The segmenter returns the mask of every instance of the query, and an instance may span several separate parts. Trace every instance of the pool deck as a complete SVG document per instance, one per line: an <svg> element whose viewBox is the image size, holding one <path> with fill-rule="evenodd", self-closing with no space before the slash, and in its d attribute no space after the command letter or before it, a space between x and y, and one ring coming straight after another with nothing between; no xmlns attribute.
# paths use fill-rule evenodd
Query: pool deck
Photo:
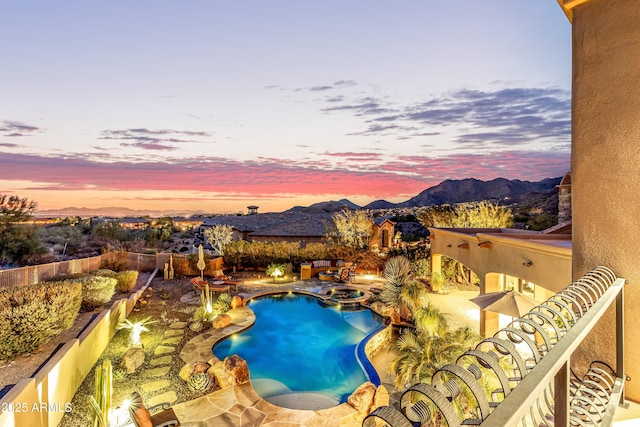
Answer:
<svg viewBox="0 0 640 427"><path fill-rule="evenodd" d="M189 401L176 404L172 406L182 426L206 426L227 427L248 426L281 427L357 427L361 426L364 415L359 413L352 407L345 403L325 409L308 410L288 409L303 405L313 407L315 401L317 407L326 407L323 396L306 393L293 394L278 397L277 402L290 408L278 406L263 399L256 393L252 385L248 383L217 390L205 396ZM230 310L231 325L219 330L210 330L195 337L185 344L179 356L185 362L206 361L212 358L211 347L222 338L252 325L256 319L253 311L246 307ZM290 291L318 296L326 298L331 289L349 287L365 291L373 287L381 287L382 279L373 279L351 284L335 283L311 279L283 284L264 283L257 286L244 284L240 286L239 294L245 298L252 298L257 296ZM430 298L432 303L442 308L445 312L456 313L455 323L466 324L477 327L477 320L465 313L475 306L467 300L477 294L472 292L456 292L449 295ZM381 384L385 386L393 399L397 393L393 385L393 376L386 370L394 355L392 350L379 352L371 360L380 376Z"/></svg>

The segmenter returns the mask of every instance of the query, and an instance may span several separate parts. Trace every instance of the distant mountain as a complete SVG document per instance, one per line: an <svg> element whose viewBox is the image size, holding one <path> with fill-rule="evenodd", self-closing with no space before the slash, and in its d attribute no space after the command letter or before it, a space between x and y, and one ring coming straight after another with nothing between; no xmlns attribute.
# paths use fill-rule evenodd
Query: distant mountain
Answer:
<svg viewBox="0 0 640 427"><path fill-rule="evenodd" d="M90 217L100 217L100 216L116 218L127 217L134 217L149 216L153 217L170 216L187 216L196 214L199 212L183 211L176 211L138 210L125 207L103 207L101 208L72 207L44 210L37 210L36 217L67 217L71 216Z"/></svg>
<svg viewBox="0 0 640 427"><path fill-rule="evenodd" d="M491 200L509 204L519 202L529 193L544 193L555 188L560 183L561 177L534 182L515 180L510 180L499 178L489 181L483 181L475 179L451 180L446 180L435 186L427 189L416 196L398 205L400 207L409 207L450 204L487 200Z"/></svg>
<svg viewBox="0 0 640 427"><path fill-rule="evenodd" d="M398 206L399 205L385 200L377 200L375 201L370 203L363 207L366 209L370 209L372 210L379 209L390 209Z"/></svg>
<svg viewBox="0 0 640 427"><path fill-rule="evenodd" d="M354 210L362 208L360 206L346 199L342 199L338 201L329 201L316 203L306 207L297 206L284 212L301 212L308 213L335 212L343 210L344 208L348 208Z"/></svg>

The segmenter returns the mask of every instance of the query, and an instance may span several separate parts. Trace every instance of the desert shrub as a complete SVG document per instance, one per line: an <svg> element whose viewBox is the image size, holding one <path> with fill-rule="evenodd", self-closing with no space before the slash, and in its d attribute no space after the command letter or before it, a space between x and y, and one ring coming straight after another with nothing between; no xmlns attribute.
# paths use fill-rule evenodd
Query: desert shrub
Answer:
<svg viewBox="0 0 640 427"><path fill-rule="evenodd" d="M89 311L101 306L110 301L114 294L117 281L115 278L104 277L100 276L86 276L85 278L74 279L82 284L82 306L83 310Z"/></svg>
<svg viewBox="0 0 640 427"><path fill-rule="evenodd" d="M416 277L420 278L424 278L429 277L431 270L430 259L419 259L411 262L411 267Z"/></svg>
<svg viewBox="0 0 640 427"><path fill-rule="evenodd" d="M117 281L116 288L117 291L123 293L130 293L135 287L137 281L138 275L138 271L133 270L130 270L117 273L115 277Z"/></svg>
<svg viewBox="0 0 640 427"><path fill-rule="evenodd" d="M300 249L300 255L302 259L309 261L327 259L329 250L328 247L325 243L318 243L314 242L308 244L304 247Z"/></svg>
<svg viewBox="0 0 640 427"><path fill-rule="evenodd" d="M100 270L93 271L90 275L97 276L116 278L117 274L115 271L108 269L98 269Z"/></svg>
<svg viewBox="0 0 640 427"><path fill-rule="evenodd" d="M115 271L123 271L127 269L129 263L128 256L128 252L122 249L107 252L103 258L102 267L105 269L109 269Z"/></svg>
<svg viewBox="0 0 640 427"><path fill-rule="evenodd" d="M9 289L0 291L0 359L4 359L35 350L55 336L71 327L78 314L82 299L82 286L80 282L66 281L55 281Z"/></svg>
<svg viewBox="0 0 640 427"><path fill-rule="evenodd" d="M444 288L445 282L445 278L443 274L439 272L432 272L431 277L431 290L434 292L441 292Z"/></svg>

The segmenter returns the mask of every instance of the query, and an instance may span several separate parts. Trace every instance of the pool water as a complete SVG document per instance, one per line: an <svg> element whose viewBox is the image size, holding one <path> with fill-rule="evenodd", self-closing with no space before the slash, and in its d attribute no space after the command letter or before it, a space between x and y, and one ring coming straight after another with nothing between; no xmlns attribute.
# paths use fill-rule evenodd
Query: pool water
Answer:
<svg viewBox="0 0 640 427"><path fill-rule="evenodd" d="M367 335L380 327L379 317L368 309L343 311L336 307L322 307L316 297L297 294L278 294L250 300L249 307L255 312L256 318L254 327L224 339L213 347L213 352L220 360L235 353L247 361L253 386L257 393L266 400L290 394L309 393L320 396L336 405L345 401L357 387L368 380L356 358L355 348Z"/></svg>

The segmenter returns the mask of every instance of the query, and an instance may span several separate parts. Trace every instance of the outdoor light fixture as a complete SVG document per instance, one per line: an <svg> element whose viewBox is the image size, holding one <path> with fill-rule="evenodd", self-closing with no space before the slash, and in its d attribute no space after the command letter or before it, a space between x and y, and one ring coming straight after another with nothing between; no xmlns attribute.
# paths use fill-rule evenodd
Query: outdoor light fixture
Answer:
<svg viewBox="0 0 640 427"><path fill-rule="evenodd" d="M523 265L528 267L531 266L532 266L533 262L529 260L528 260L524 262L523 261Z"/></svg>

